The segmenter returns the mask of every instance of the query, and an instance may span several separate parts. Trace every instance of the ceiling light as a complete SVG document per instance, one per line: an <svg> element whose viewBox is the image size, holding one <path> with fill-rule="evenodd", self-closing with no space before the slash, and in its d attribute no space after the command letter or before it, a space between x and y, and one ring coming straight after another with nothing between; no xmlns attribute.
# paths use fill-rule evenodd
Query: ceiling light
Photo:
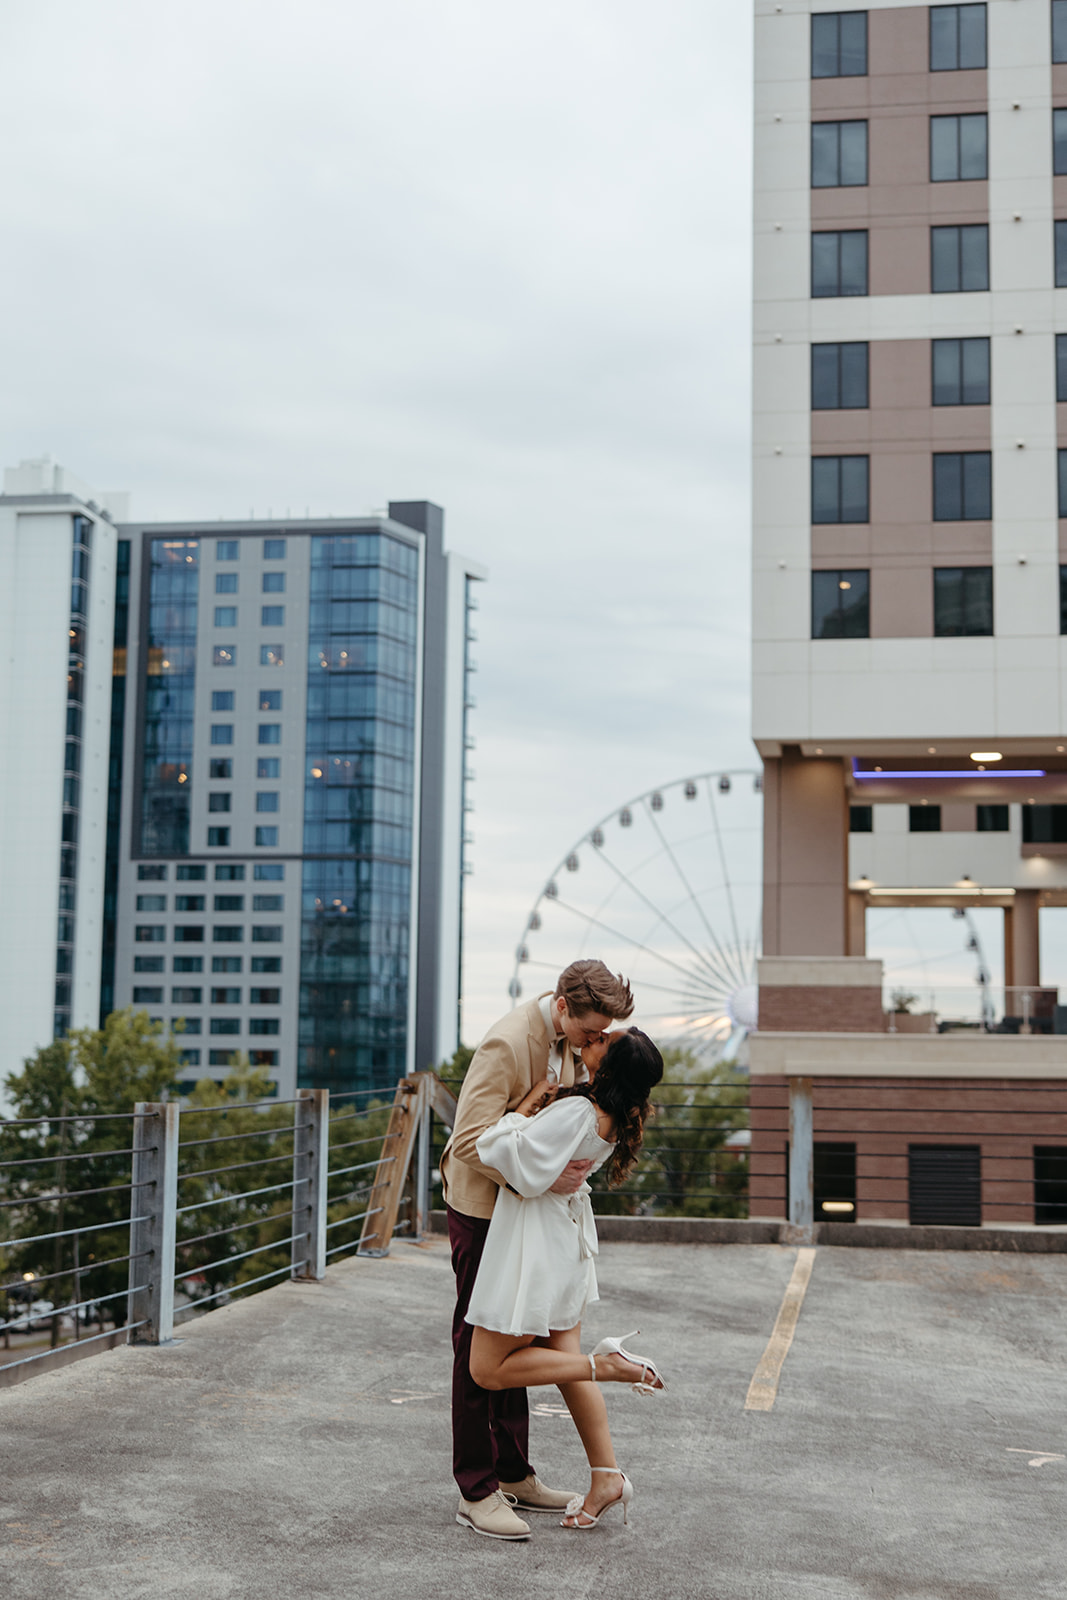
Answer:
<svg viewBox="0 0 1067 1600"><path fill-rule="evenodd" d="M1002 752L990 751L978 751L970 753L970 760L978 762L998 761L1002 759Z"/></svg>

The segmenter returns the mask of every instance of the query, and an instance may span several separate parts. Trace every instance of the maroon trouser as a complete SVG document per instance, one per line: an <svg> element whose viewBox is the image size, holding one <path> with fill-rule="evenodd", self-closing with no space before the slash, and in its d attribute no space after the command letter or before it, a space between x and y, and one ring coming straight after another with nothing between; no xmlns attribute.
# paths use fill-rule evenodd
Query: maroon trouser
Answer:
<svg viewBox="0 0 1067 1600"><path fill-rule="evenodd" d="M518 1482L533 1472L528 1457L529 1412L526 1389L487 1390L474 1383L469 1367L472 1327L465 1319L489 1227L489 1219L469 1217L447 1207L452 1262L457 1284L457 1301L453 1324L454 1361L452 1390L453 1472L462 1497L470 1502L484 1499L497 1489L500 1481Z"/></svg>

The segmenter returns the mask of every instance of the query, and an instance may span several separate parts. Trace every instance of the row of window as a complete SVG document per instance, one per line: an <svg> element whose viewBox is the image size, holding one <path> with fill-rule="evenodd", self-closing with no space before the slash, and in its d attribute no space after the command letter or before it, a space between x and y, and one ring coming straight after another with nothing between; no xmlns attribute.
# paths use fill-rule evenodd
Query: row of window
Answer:
<svg viewBox="0 0 1067 1600"><path fill-rule="evenodd" d="M276 745L281 743L281 724L258 724L257 741L260 745ZM216 745L231 745L234 741L234 725L231 723L211 725L211 744Z"/></svg>
<svg viewBox="0 0 1067 1600"><path fill-rule="evenodd" d="M256 763L256 780L276 779L280 778L280 759L276 757L258 757ZM209 777L213 780L232 780L233 763L231 758L210 758L209 763Z"/></svg>
<svg viewBox="0 0 1067 1600"><path fill-rule="evenodd" d="M930 227L930 284L932 293L978 292L990 289L988 224L965 224ZM816 298L861 297L869 294L868 251L869 238L867 229L813 231L811 238L811 297Z"/></svg>
<svg viewBox="0 0 1067 1600"><path fill-rule="evenodd" d="M203 1004L203 988L198 986L171 986L170 1003L174 1005ZM281 990L276 987L250 987L247 1001L251 1004L280 1005ZM243 991L240 987L216 987L210 987L210 1004L241 1004ZM133 999L135 1003L158 1004L164 1001L164 988L160 986L142 986L134 986Z"/></svg>
<svg viewBox="0 0 1067 1600"><path fill-rule="evenodd" d="M175 973L190 974L204 972L204 957L200 955L183 955L173 955L171 970ZM165 956L140 954L134 957L134 974L165 973ZM240 974L243 970L243 957L230 955L222 956L216 955L211 958L211 973ZM282 958L278 956L266 956L259 955L250 957L249 971L258 974L282 972Z"/></svg>
<svg viewBox="0 0 1067 1600"><path fill-rule="evenodd" d="M986 337L931 339L931 397L933 406L983 405L991 403L990 339ZM869 344L865 340L814 344L811 348L811 405L813 410L866 409L869 405ZM1067 398L1067 336L1057 334L1057 398ZM1065 394L1058 393L1062 382Z"/></svg>
<svg viewBox="0 0 1067 1600"><path fill-rule="evenodd" d="M216 561L227 562L239 560L242 541L216 539L215 544ZM284 560L286 556L287 541L283 538L269 538L262 541L262 558L266 561Z"/></svg>
<svg viewBox="0 0 1067 1600"><path fill-rule="evenodd" d="M269 826L256 826L254 830L254 844L256 848L277 848L279 831L277 826ZM207 829L207 848L229 848L231 844L231 831L230 827L212 826Z"/></svg>
<svg viewBox="0 0 1067 1600"><path fill-rule="evenodd" d="M933 568L934 637L976 637L993 635L993 572L991 566ZM811 635L812 639L870 638L870 572L866 569L815 570L811 575ZM1065 632L1064 597L1067 593L1067 568L1061 568L1061 632Z"/></svg>
<svg viewBox="0 0 1067 1600"><path fill-rule="evenodd" d="M135 943L160 943L166 941L167 931L165 925L151 924L136 924L135 929ZM172 930L173 942L204 943L206 929L203 925L175 925ZM281 925L251 925L251 943L282 942L283 930ZM216 943L229 942L243 942L245 931L241 925L231 926L213 926L212 931L212 941Z"/></svg>
<svg viewBox="0 0 1067 1600"><path fill-rule="evenodd" d="M985 3L948 4L929 7L929 68L930 72L984 69L987 65L987 20ZM814 15L811 20L811 78L855 77L868 75L868 19L865 10ZM1051 58L1053 62L1067 61L1067 0L1051 0Z"/></svg>
<svg viewBox="0 0 1067 1600"><path fill-rule="evenodd" d="M277 1067L278 1062L278 1051L262 1049L251 1049L248 1054L253 1066ZM210 1066L227 1067L231 1065L235 1051L231 1050L211 1049L209 1053ZM201 1064L201 1051L196 1048L180 1050L182 1065L198 1068ZM183 1080L179 1085L179 1092L184 1095L192 1093L196 1086L195 1080ZM268 1095L276 1095L279 1087L275 1081L267 1091Z"/></svg>
<svg viewBox="0 0 1067 1600"><path fill-rule="evenodd" d="M261 589L263 593L281 594L286 592L286 573L282 571L266 571L261 574ZM217 573L215 580L215 594L220 595L236 595L239 591L239 574L235 573Z"/></svg>
<svg viewBox="0 0 1067 1600"><path fill-rule="evenodd" d="M277 1036L280 1032L280 1019L261 1017L248 1019L247 1028L243 1030L240 1017L211 1017L207 1031L213 1035L237 1035L245 1031L251 1036ZM203 1031L201 1017L182 1017L172 1019L172 1032L188 1035L200 1035ZM134 988L133 1004L145 1004L162 1003L162 992L153 988Z"/></svg>
<svg viewBox="0 0 1067 1600"><path fill-rule="evenodd" d="M1010 809L1008 805L975 805L975 829L980 832L1010 832ZM942 814L940 805L909 805L909 832L942 832ZM874 807L869 805L852 805L849 809L849 833L872 833L874 829L873 821Z"/></svg>
<svg viewBox="0 0 1067 1600"><path fill-rule="evenodd" d="M281 627L285 625L285 606L272 605L260 607L260 626ZM238 623L238 608L232 604L214 607L214 627L236 627Z"/></svg>
<svg viewBox="0 0 1067 1600"><path fill-rule="evenodd" d="M259 790L255 795L255 813L277 813L280 809L280 795L278 791ZM231 812L232 793L225 791L210 792L208 798L208 813L227 813Z"/></svg>
<svg viewBox="0 0 1067 1600"><path fill-rule="evenodd" d="M257 894L252 896L252 910L258 912L284 912L284 894ZM141 894L136 897L136 911L146 913L165 912L167 908L167 896L163 894ZM177 894L174 898L174 911L179 912L200 912L205 910L205 895ZM213 909L217 912L242 912L245 908L245 895L216 895L213 899Z"/></svg>
<svg viewBox="0 0 1067 1600"><path fill-rule="evenodd" d="M285 881L285 863L267 862L253 863L253 878L257 881ZM241 863L216 863L214 867L214 880L219 881L245 881L247 867ZM152 862L138 864L138 881L164 882L168 879L169 864ZM176 881L205 881L207 874L206 863L176 863L175 875Z"/></svg>
<svg viewBox="0 0 1067 1600"><path fill-rule="evenodd" d="M937 114L929 117L929 174L931 182L955 182L987 179L988 175L988 118L986 113ZM869 184L869 122L864 118L812 122L810 138L810 180L812 188L864 187ZM1053 111L1054 172L1067 171L1067 110Z"/></svg>
<svg viewBox="0 0 1067 1600"><path fill-rule="evenodd" d="M284 666L285 648L283 643L261 644L259 654L259 665L270 667ZM237 662L237 649L236 644L215 645L212 650L212 664L217 667L235 666ZM216 626L233 627L237 626L237 617L236 608L216 608ZM232 613L224 616L224 612Z"/></svg>
<svg viewBox="0 0 1067 1600"><path fill-rule="evenodd" d="M991 469L992 456L990 451L934 452L933 469L932 517L935 522L992 519ZM811 461L811 519L813 524L862 524L870 521L870 458L866 455L814 456ZM1067 453L1060 450L1061 516L1064 495L1067 491Z"/></svg>

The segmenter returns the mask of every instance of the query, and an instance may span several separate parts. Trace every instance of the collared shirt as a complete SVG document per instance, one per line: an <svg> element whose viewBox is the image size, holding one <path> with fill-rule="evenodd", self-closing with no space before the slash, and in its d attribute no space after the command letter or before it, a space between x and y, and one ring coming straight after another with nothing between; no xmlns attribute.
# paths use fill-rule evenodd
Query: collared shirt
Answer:
<svg viewBox="0 0 1067 1600"><path fill-rule="evenodd" d="M574 1051L564 1034L556 1032L552 1007L553 995L542 996L539 1003L542 1016L552 1038L546 1075L551 1082L556 1083L560 1081L563 1066L569 1051L574 1069L574 1083L583 1083L588 1081L588 1074L580 1055Z"/></svg>

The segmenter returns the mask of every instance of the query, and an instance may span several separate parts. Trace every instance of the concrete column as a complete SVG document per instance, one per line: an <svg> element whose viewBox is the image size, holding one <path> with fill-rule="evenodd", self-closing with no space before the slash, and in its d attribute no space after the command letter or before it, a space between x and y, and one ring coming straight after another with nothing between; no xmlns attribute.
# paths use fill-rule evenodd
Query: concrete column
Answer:
<svg viewBox="0 0 1067 1600"><path fill-rule="evenodd" d="M1005 910L1005 984L1009 987L1038 987L1040 978L1039 890L1016 890L1011 908ZM1013 1003L1007 1008L1014 1014L1019 1014L1017 1006Z"/></svg>
<svg viewBox="0 0 1067 1600"><path fill-rule="evenodd" d="M131 1205L128 1321L144 1323L130 1333L131 1344L161 1344L173 1338L179 1107L177 1103L137 1103L135 1108Z"/></svg>
<svg viewBox="0 0 1067 1600"><path fill-rule="evenodd" d="M858 891L848 891L848 923L847 927L848 941L847 955L851 957L866 957L866 893Z"/></svg>
<svg viewBox="0 0 1067 1600"><path fill-rule="evenodd" d="M813 1096L812 1079L808 1077L789 1077L789 1110L790 1132L788 1185L788 1213L791 1232L790 1237L793 1242L810 1243L813 1236Z"/></svg>
<svg viewBox="0 0 1067 1600"><path fill-rule="evenodd" d="M848 803L844 765L840 759L803 757L798 746L784 746L781 757L765 761L764 796L764 871L763 950L764 955L805 956L841 956L860 953L850 949L847 873L848 857Z"/></svg>
<svg viewBox="0 0 1067 1600"><path fill-rule="evenodd" d="M321 1280L325 1275L329 1138L329 1091L320 1089L298 1090L294 1133L292 1234L305 1234L302 1238L294 1237L291 1250L291 1277L302 1279Z"/></svg>

